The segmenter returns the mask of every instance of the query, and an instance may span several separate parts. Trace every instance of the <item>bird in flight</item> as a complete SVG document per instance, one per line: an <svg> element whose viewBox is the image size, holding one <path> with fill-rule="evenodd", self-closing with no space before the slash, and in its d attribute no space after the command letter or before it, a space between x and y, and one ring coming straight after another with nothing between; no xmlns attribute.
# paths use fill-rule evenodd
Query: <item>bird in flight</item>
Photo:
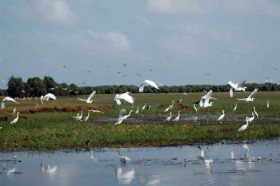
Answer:
<svg viewBox="0 0 280 186"><path fill-rule="evenodd" d="M139 92L143 92L144 91L144 87L146 86L150 86L155 88L158 89L159 89L159 88L154 81L148 80L143 81L140 85L139 90Z"/></svg>
<svg viewBox="0 0 280 186"><path fill-rule="evenodd" d="M117 94L115 95L114 100L118 105L121 105L121 103L120 99L122 99L131 104L133 104L135 99L131 96L130 97L129 92L125 92L127 93Z"/></svg>
<svg viewBox="0 0 280 186"><path fill-rule="evenodd" d="M93 97L96 93L95 89L88 97L87 99L77 98L78 99L81 101L83 101L89 104L93 102L92 97L93 99Z"/></svg>
<svg viewBox="0 0 280 186"><path fill-rule="evenodd" d="M257 93L258 89L256 87L252 93L251 91L251 94L246 98L238 98L238 100L242 100L246 102L252 102L255 98L252 97L253 95Z"/></svg>

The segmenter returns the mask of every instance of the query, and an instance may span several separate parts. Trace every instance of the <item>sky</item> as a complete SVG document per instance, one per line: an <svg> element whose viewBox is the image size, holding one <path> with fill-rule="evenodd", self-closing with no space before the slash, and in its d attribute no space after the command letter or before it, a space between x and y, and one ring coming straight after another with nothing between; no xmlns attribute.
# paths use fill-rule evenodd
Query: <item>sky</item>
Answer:
<svg viewBox="0 0 280 186"><path fill-rule="evenodd" d="M79 86L120 85L138 85L146 79L156 82L159 86L166 85L211 84L223 85L230 81L237 83L244 80L249 83L263 83L267 82L280 83L280 1L274 0L151 0L25 0L2 0L0 6L0 88L7 88L7 82L11 76L20 77L26 82L28 78L50 76L59 83L75 84Z"/></svg>

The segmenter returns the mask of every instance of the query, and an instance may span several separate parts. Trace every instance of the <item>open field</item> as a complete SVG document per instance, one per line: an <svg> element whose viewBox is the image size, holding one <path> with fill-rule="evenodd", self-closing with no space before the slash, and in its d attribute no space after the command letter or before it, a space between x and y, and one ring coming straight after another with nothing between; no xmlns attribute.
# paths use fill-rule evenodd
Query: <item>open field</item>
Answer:
<svg viewBox="0 0 280 186"><path fill-rule="evenodd" d="M117 105L113 104L114 94L98 94L94 96L92 104L87 104L78 100L77 97L81 97L85 98L88 96L66 97L58 97L57 100L45 102L42 106L39 99L32 98L31 100L16 100L21 104L6 103L6 108L0 111L0 149L5 150L44 149L79 148L89 147L121 146L125 147L130 146L154 146L177 145L200 143L213 143L225 140L234 141L276 138L280 137L280 92L257 92L254 102L245 102L235 99L247 97L249 93L237 92L233 98L230 98L228 93L213 93L212 97L218 98L214 102L212 107L200 109L196 113L193 107L193 103L201 98L205 93L189 93L186 95L180 93L164 94L130 94L136 99L133 107L129 104L122 101L122 105ZM124 108L128 111L132 109L135 111L139 105L140 109L139 113L132 112L131 116L121 124L117 126L114 125L118 118L120 109ZM237 132L238 128L245 123L245 116L251 116L254 106L259 115L249 126L244 132ZM181 110L181 116L179 121L175 122L163 122L170 112L163 112L172 102L174 100L174 106L172 110L173 118L177 117L177 112ZM105 113L90 113L89 121L76 121L72 117L83 110L83 115L86 116L89 109L101 110ZM12 114L14 106L20 113L18 123L12 124L9 123L17 116ZM221 110L225 110L225 117L221 124L217 120L218 116L222 114ZM150 104L150 109L140 110L145 103ZM232 111L236 103L238 106L236 111ZM177 103L178 99L182 99L181 103ZM269 99L269 109L266 104ZM197 120L193 119L197 116Z"/></svg>

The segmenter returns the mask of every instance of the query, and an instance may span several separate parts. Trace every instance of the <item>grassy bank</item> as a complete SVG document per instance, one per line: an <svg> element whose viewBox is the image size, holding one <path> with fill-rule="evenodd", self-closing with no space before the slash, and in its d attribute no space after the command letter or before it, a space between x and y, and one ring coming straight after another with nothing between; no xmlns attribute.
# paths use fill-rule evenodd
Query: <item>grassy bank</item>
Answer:
<svg viewBox="0 0 280 186"><path fill-rule="evenodd" d="M132 109L131 105L124 103L120 106L112 104L113 95L96 95L93 104L89 105L80 102L74 97L60 97L55 101L47 102L43 105L38 104L38 100L19 100L20 104L16 105L9 103L6 104L6 109L0 110L0 147L1 150L33 150L75 148L96 147L117 147L158 146L179 145L199 143L206 143L210 144L224 140L234 141L264 139L276 138L280 137L280 126L278 120L280 113L280 97L279 92L258 92L255 101L251 103L238 102L236 97L246 97L248 93L241 93L237 94L235 98L229 98L228 93L212 93L215 98L213 107L199 110L196 114L193 108L193 102L199 99L204 93L195 93L186 95L180 94L137 94L133 95L135 98L134 111L138 105L141 107L146 103L151 104L150 110L140 110L139 114L132 113L131 118L134 121L124 121L121 125L113 126L117 119L119 110L125 108L128 110ZM183 118L197 115L207 117L199 121L192 121L183 119L178 122L162 122L168 114L162 111L173 101L182 98L182 103L174 105L172 112L175 114L180 110ZM254 105L260 116L243 132L237 131L240 126L245 124L245 116L250 116ZM82 110L85 116L88 109L98 109L105 113L91 113L90 118L87 122L76 121L71 118ZM238 116L244 119L240 120L224 121L222 124L214 120L208 120L208 118L214 118L221 114L223 108L226 113L226 117L231 116ZM16 116L12 114L12 110L15 106L20 113L19 121L15 124L10 124L10 121ZM238 108L235 112L232 109L237 102ZM268 99L270 102L270 108L265 107ZM272 118L276 118L276 120L268 120Z"/></svg>

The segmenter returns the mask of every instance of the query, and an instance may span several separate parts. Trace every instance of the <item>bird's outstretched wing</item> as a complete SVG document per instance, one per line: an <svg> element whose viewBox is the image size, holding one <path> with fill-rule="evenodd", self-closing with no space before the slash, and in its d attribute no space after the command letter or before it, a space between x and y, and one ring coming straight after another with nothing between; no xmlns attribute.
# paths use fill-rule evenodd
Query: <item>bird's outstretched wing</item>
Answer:
<svg viewBox="0 0 280 186"><path fill-rule="evenodd" d="M257 93L258 89L256 87L253 92L248 96L248 98L252 98L253 95Z"/></svg>
<svg viewBox="0 0 280 186"><path fill-rule="evenodd" d="M77 97L78 100L83 101L88 101L86 99L78 98Z"/></svg>
<svg viewBox="0 0 280 186"><path fill-rule="evenodd" d="M96 91L93 91L89 96L87 99L87 101L91 101L93 97L96 93Z"/></svg>

